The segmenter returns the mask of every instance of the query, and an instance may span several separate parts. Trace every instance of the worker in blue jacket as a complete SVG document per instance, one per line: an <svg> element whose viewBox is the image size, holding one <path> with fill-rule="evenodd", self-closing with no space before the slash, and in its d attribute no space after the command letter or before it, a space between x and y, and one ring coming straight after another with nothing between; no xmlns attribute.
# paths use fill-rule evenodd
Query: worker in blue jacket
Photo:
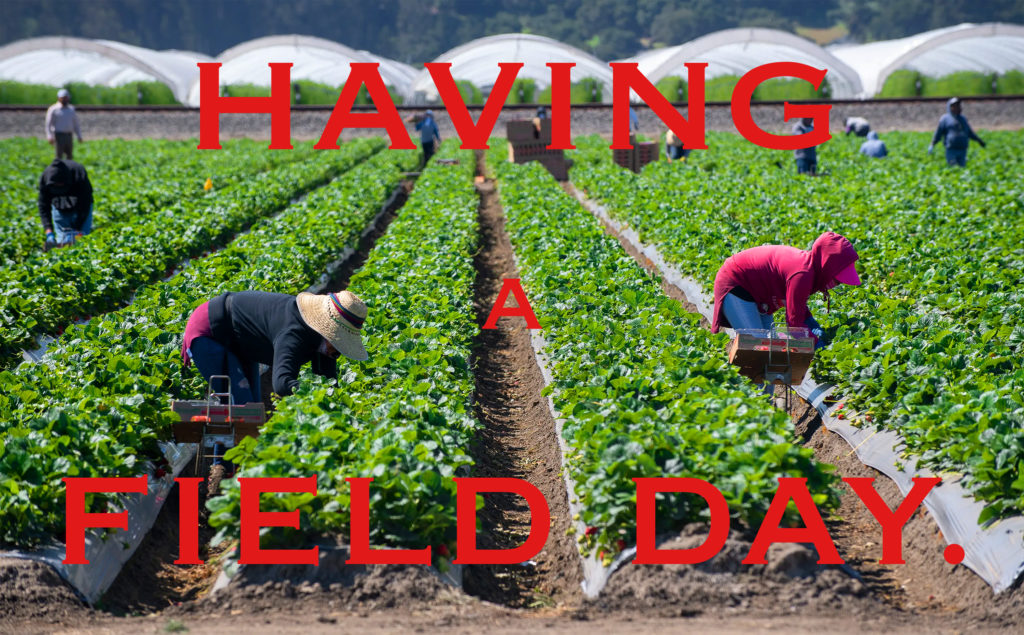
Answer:
<svg viewBox="0 0 1024 635"><path fill-rule="evenodd" d="M428 109L422 117L413 117L408 120L415 123L415 129L420 132L421 143L423 150L424 157L423 162L424 167L434 153L436 148L440 144L441 140L438 128L434 119L433 111Z"/></svg>
<svg viewBox="0 0 1024 635"><path fill-rule="evenodd" d="M972 138L984 148L986 143L976 135L961 112L961 100L955 96L947 101L947 112L940 119L927 153L931 154L936 143L943 139L946 152L947 165L965 167L969 142Z"/></svg>
<svg viewBox="0 0 1024 635"><path fill-rule="evenodd" d="M876 131L869 131L867 134L867 140L863 142L860 148L860 153L872 158L883 158L887 156L887 149L885 143L880 138Z"/></svg>

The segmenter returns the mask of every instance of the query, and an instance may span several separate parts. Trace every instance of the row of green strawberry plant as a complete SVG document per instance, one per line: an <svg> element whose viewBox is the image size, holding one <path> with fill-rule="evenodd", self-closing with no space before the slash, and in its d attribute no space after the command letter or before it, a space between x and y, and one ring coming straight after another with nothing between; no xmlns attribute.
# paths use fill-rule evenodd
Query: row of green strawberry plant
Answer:
<svg viewBox="0 0 1024 635"><path fill-rule="evenodd" d="M204 393L204 383L196 371L182 372L180 335L194 307L223 291L256 290L296 293L311 285L346 248L356 246L361 233L402 178L402 172L416 165L416 152L379 153L272 219L263 220L223 250L196 262L176 277L143 288L130 306L66 330L43 361L0 373L0 542L24 547L63 533L64 515L63 477L135 476L143 472L142 460L158 456L157 440L169 438L174 416L168 412L168 398L200 398ZM312 173L320 172L321 164L307 166Z"/></svg>
<svg viewBox="0 0 1024 635"><path fill-rule="evenodd" d="M309 160L286 165L200 199L182 202L159 213L140 217L137 222L116 227L76 244L73 249L55 250L7 270L0 270L0 365L12 363L23 349L31 347L35 336L63 328L77 317L113 310L127 300L139 285L158 279L185 259L221 245L256 220L283 209L294 198L358 163L384 146L379 139L361 139L345 145L339 153L319 153Z"/></svg>
<svg viewBox="0 0 1024 635"><path fill-rule="evenodd" d="M594 162L596 139L581 143L584 157L573 170L572 179L620 220L628 223L680 270L700 281L710 294L716 270L728 255L759 244L790 244L806 249L820 232L831 229L849 237L859 251L863 287L834 289L830 313L818 299L811 308L835 338L830 347L818 353L814 368L816 379L836 384L845 401L863 414L861 423L897 430L906 442L906 453L942 475L966 475L966 484L987 507L980 520L1024 512L1024 270L1024 226L1020 222L1024 201L1023 132L991 132L987 150L972 150L968 169L952 169L925 154L928 137L920 133L886 134L890 158L875 161L856 154L858 140L834 139L819 151L819 165L826 173L818 178L796 178L788 156L752 146L730 135L712 136L711 150L692 153L687 164L654 163L640 177L612 166L609 151Z"/></svg>
<svg viewBox="0 0 1024 635"><path fill-rule="evenodd" d="M308 373L297 392L281 402L257 439L247 439L227 456L241 466L241 477L317 477L317 495L263 496L263 509L301 510L301 529L309 535L346 535L349 521L349 490L345 477L373 477L370 502L371 544L378 546L444 546L432 554L442 559L455 548L455 491L452 477L465 474L472 462L467 450L478 424L470 412L474 385L470 362L471 345L477 330L474 320L473 293L478 201L472 180L474 162L472 152L456 150L456 141L443 145L439 157L460 159L459 166L431 164L418 179L416 189L348 287L368 303L368 318L364 329L369 361L340 367L338 383ZM220 527L219 539L239 536L239 491L235 481L225 488L225 495L210 502L212 524ZM286 543L299 537L293 534L279 534L275 540Z"/></svg>
<svg viewBox="0 0 1024 635"><path fill-rule="evenodd" d="M37 219L36 206L39 179L43 169L53 160L53 149L42 140L31 138L0 139L0 172L3 176L4 187L0 191L0 229L7 237L11 230L9 226L22 224L28 219ZM170 161L171 157L180 158L186 156L187 146L185 142L147 140L130 142L118 139L97 141L80 147L78 162L84 164L94 180L98 171L116 174L121 171L162 165ZM3 247L5 255L11 248L6 243Z"/></svg>
<svg viewBox="0 0 1024 635"><path fill-rule="evenodd" d="M311 145L304 143L291 152L276 152L267 150L264 142L237 140L226 142L224 150L216 152L196 152L194 140L181 142L158 140L126 141L117 139L88 143L88 157L78 159L87 169L94 192L94 233L101 233L182 200L198 198L276 166L308 158L312 151ZM11 168L8 179L10 186L0 197L0 262L9 267L41 254L44 238L38 215L37 198L40 175L48 163L44 161ZM206 178L210 178L212 191L204 189Z"/></svg>
<svg viewBox="0 0 1024 635"><path fill-rule="evenodd" d="M723 359L724 335L713 336L700 328L698 318L663 293L656 280L636 264L587 211L563 191L540 165L491 161L499 176L499 189L525 290L540 321L553 379L551 398L564 421L563 436L569 447L567 465L588 531L579 538L583 553L597 553L606 563L632 539L635 525L635 477L692 477L707 480L723 492L734 519L753 527L759 523L773 496L779 476L805 477L816 501L826 508L836 503L831 467L813 461L813 452L796 444L785 414L774 410L766 398ZM702 516L703 504L668 495L657 503L658 528L675 531Z"/></svg>

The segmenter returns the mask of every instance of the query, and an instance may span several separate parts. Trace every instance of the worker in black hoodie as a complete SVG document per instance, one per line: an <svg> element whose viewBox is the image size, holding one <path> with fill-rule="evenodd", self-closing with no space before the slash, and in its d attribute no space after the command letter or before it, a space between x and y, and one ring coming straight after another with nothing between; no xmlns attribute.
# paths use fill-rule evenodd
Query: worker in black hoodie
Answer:
<svg viewBox="0 0 1024 635"><path fill-rule="evenodd" d="M45 231L47 248L69 244L77 237L91 232L92 224L93 190L85 169L81 164L69 159L55 159L42 173L39 184L38 205L41 221Z"/></svg>

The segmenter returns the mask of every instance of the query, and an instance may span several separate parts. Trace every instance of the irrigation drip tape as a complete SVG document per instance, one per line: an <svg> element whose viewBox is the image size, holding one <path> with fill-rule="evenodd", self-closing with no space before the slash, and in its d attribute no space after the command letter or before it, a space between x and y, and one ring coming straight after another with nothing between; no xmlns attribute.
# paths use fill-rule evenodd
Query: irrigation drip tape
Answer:
<svg viewBox="0 0 1024 635"><path fill-rule="evenodd" d="M1024 516L1016 516L981 525L977 522L985 505L973 498L962 482L962 475L946 479L929 493L924 503L948 544L958 544L966 551L963 564L980 576L997 594L1010 588L1024 571ZM836 416L841 400L833 396L835 386L816 384L808 374L801 385L795 387L796 393L818 411L826 429L837 434L849 444L863 464L877 470L894 481L905 496L911 490L913 478L935 476L929 470L917 467L915 459L900 457L904 442L895 431L856 427L846 418L840 419ZM677 287L707 320L711 321L713 303L705 294L699 282L683 274L665 260L655 246L643 243L635 230L611 217L604 206L588 199L579 190L574 190L576 197L585 208L651 261L665 281ZM826 405L826 396L832 403Z"/></svg>
<svg viewBox="0 0 1024 635"><path fill-rule="evenodd" d="M32 550L0 552L0 556L27 559L45 563L53 567L57 572L90 606L100 599L138 548L155 522L163 505L174 486L174 480L185 469L197 450L197 444L179 444L160 442L160 448L171 467L162 478L149 477L149 488L146 495L130 494L123 496L124 508L127 512L128 530L117 534L116 538L104 539L104 532L93 529L86 532L85 543L86 565L66 565L62 563L66 551L64 542L55 541ZM151 464L146 471L151 474L154 468Z"/></svg>

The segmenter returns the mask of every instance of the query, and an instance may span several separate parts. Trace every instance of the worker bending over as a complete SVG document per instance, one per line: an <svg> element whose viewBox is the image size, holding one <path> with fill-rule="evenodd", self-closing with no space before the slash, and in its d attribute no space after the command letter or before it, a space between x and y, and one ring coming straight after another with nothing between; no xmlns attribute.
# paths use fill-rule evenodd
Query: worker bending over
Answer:
<svg viewBox="0 0 1024 635"><path fill-rule="evenodd" d="M93 191L86 170L81 164L69 159L55 159L44 170L39 180L38 208L45 235L46 249L73 243L76 237L91 233L92 225Z"/></svg>
<svg viewBox="0 0 1024 635"><path fill-rule="evenodd" d="M829 290L839 284L861 285L855 266L858 255L849 240L835 232L825 232L816 239L809 251L782 245L767 245L744 250L726 259L715 278L712 332L716 333L723 327L738 329L773 329L773 313L785 306L787 327L808 327L815 340L815 349L824 347L822 329L809 310L808 299L813 293L821 293L829 301Z"/></svg>
<svg viewBox="0 0 1024 635"><path fill-rule="evenodd" d="M873 158L883 158L887 156L887 149L885 143L880 138L876 131L870 131L867 135L867 140L862 143L859 152L864 155Z"/></svg>
<svg viewBox="0 0 1024 635"><path fill-rule="evenodd" d="M240 404L262 400L260 389L259 363L272 366L272 391L282 397L291 394L298 385L300 368L311 361L313 373L327 377L337 377L336 361L341 354L355 362L368 359L360 334L367 315L366 306L358 297L347 291L322 295L301 293L297 296L255 291L221 294L195 309L186 325L181 354L186 367L192 361L208 382L212 375L229 375L234 402Z"/></svg>
<svg viewBox="0 0 1024 635"><path fill-rule="evenodd" d="M690 150L684 148L682 140L677 137L671 129L666 132L665 138L666 144L666 154L669 162L676 160L684 160L688 157Z"/></svg>
<svg viewBox="0 0 1024 635"><path fill-rule="evenodd" d="M869 122L864 117L847 117L845 124L845 132L847 136L852 133L853 133L860 137L866 137L871 130Z"/></svg>

